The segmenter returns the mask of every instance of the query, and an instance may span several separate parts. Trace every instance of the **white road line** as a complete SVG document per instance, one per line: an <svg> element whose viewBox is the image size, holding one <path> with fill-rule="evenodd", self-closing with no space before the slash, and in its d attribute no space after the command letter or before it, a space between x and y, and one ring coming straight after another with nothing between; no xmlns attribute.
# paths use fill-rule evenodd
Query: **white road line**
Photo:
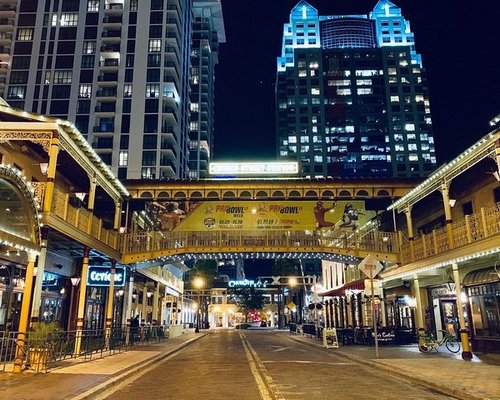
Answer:
<svg viewBox="0 0 500 400"><path fill-rule="evenodd" d="M244 334L240 332L240 337L242 341L245 351L252 373L257 384L261 395L264 400L285 400L285 399L273 381L271 376L260 359L257 353L246 339Z"/></svg>
<svg viewBox="0 0 500 400"><path fill-rule="evenodd" d="M310 364L317 364L336 365L354 365L354 363L352 362L325 362L319 361L299 360L288 360L278 361L271 360L267 361L263 361L264 364L273 363L289 363Z"/></svg>

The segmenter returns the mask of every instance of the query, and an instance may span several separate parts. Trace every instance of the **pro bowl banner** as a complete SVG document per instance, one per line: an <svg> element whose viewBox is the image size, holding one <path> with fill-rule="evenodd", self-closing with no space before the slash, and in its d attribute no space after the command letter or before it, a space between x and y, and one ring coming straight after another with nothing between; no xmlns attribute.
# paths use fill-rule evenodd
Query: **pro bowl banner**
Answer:
<svg viewBox="0 0 500 400"><path fill-rule="evenodd" d="M265 201L258 202L238 201L210 201L197 204L179 223L174 230L183 232L221 230L229 231L244 230L318 230L322 229L335 230L354 230L362 226L377 214L373 211L366 211L364 201Z"/></svg>

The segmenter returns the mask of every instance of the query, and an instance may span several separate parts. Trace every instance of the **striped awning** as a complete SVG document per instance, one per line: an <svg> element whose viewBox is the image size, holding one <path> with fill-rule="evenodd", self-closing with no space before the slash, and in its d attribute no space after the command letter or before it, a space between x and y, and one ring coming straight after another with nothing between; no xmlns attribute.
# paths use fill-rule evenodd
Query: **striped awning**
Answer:
<svg viewBox="0 0 500 400"><path fill-rule="evenodd" d="M351 290L364 290L365 288L365 284L364 286L365 278L353 281L352 281L345 284L340 287L333 289L330 290L325 292L319 293L319 295L325 297L329 297L344 296L346 291Z"/></svg>
<svg viewBox="0 0 500 400"><path fill-rule="evenodd" d="M500 268L498 266L496 269L496 272L494 267L488 267L490 268L485 268L470 272L464 277L463 282L463 286L471 286L484 284L496 282L500 282L500 277L497 272L500 272Z"/></svg>

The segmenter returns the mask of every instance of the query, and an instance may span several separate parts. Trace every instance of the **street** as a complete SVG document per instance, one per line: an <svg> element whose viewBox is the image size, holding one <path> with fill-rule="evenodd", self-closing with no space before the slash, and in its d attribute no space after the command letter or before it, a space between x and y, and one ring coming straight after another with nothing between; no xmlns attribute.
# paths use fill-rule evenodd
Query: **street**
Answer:
<svg viewBox="0 0 500 400"><path fill-rule="evenodd" d="M238 331L222 330L210 333L161 363L117 387L114 391L103 394L100 398L118 398L122 400L152 399L239 399L243 400L300 399L402 399L443 399L451 397L438 393L433 389L413 384L371 367L366 366L335 354L335 349L325 349L298 342L286 334L267 331Z"/></svg>

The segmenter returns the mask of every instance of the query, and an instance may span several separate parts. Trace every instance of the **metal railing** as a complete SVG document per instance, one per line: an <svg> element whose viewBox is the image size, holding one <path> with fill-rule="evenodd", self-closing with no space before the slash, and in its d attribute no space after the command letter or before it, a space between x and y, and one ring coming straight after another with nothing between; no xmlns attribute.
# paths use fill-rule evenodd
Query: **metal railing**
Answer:
<svg viewBox="0 0 500 400"><path fill-rule="evenodd" d="M486 238L500 233L500 202L486 208L481 208L479 212L469 215L452 223L451 228L452 236L451 241L448 235L446 226L434 230L430 233L417 236L413 241L414 257L411 257L411 243L408 241L403 241L401 245L401 262L405 264L447 252L459 247L477 242Z"/></svg>
<svg viewBox="0 0 500 400"><path fill-rule="evenodd" d="M16 363L21 364L23 369L30 369L37 373L46 371L59 365L66 359L72 359L77 362L84 362L126 351L132 347L141 345L159 343L167 339L168 335L166 325L152 325L139 327L117 326L108 331L104 329L76 331L62 331L51 334L42 340L38 338L30 340L31 332L24 333L24 339L19 339L19 332L9 331L0 331L0 372L12 372ZM74 353L78 342L81 344L79 354Z"/></svg>
<svg viewBox="0 0 500 400"><path fill-rule="evenodd" d="M355 249L380 252L397 253L399 248L397 234L393 232L372 231L368 232L331 232L326 236L310 231L277 231L199 231L187 232L153 231L133 233L122 235L122 243L121 252L125 254L177 249L196 250L211 248L221 248L228 250L244 247L259 248L273 249L294 248L302 248L306 251L315 251L339 249Z"/></svg>

